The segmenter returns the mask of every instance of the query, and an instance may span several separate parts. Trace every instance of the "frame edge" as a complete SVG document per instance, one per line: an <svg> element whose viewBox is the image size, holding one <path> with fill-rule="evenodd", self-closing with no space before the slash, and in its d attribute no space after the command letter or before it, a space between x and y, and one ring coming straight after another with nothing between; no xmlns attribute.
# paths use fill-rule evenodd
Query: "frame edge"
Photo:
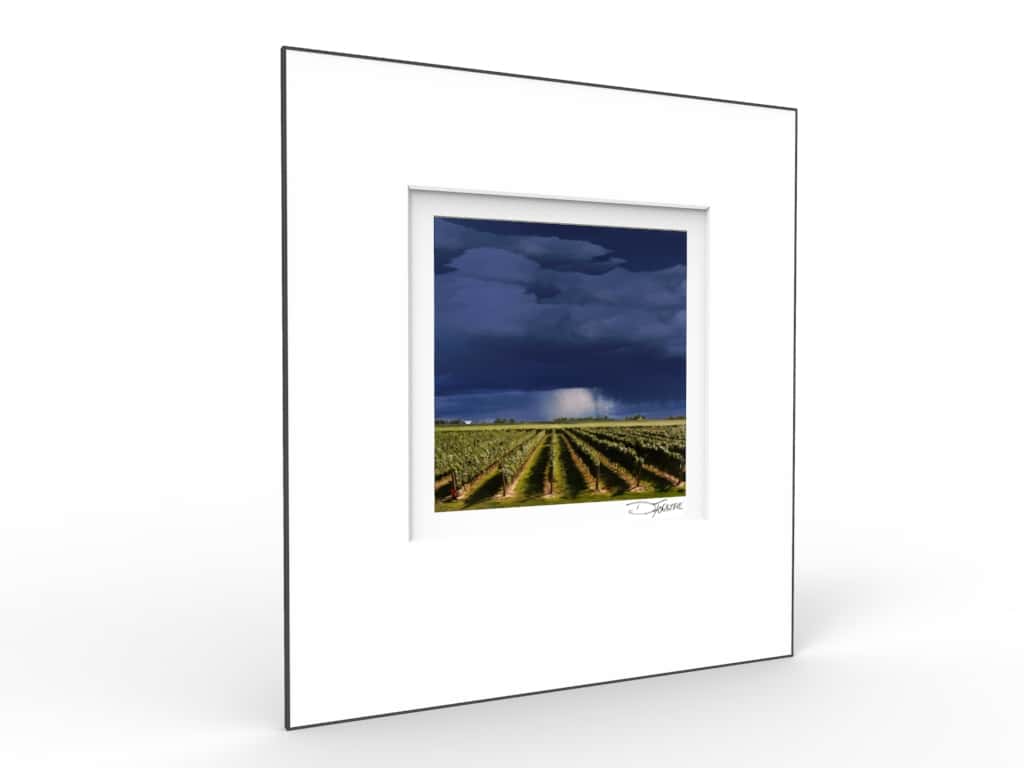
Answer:
<svg viewBox="0 0 1024 768"><path fill-rule="evenodd" d="M282 52L289 51L349 58L465 72L539 81L552 83L600 88L652 95L657 95L736 105L796 112L796 108L787 106L732 99L709 97L674 92L640 88L526 74L417 61L295 46L282 45Z"/></svg>
<svg viewBox="0 0 1024 768"><path fill-rule="evenodd" d="M287 203L287 109L286 72L287 48L282 46L280 50L280 122L281 158L281 219L282 341L282 435L283 457L282 480L283 502L283 611L284 617L283 642L284 728L291 731L290 652L290 556L289 515L288 364L287 261L288 248Z"/></svg>

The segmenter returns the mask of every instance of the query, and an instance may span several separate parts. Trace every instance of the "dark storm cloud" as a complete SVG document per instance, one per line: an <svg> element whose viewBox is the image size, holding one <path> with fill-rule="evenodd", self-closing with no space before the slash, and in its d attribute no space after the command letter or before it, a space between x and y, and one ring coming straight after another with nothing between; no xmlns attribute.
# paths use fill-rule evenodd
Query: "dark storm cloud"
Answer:
<svg viewBox="0 0 1024 768"><path fill-rule="evenodd" d="M520 419L555 417L560 409L592 409L611 416L639 413L657 417L682 413L685 381L685 233L664 231L436 218L435 227L436 417L487 419L489 414Z"/></svg>
<svg viewBox="0 0 1024 768"><path fill-rule="evenodd" d="M502 233L471 228L452 219L435 218L435 255L447 266L456 255L470 249L480 247L494 247L520 254L549 269L579 271L592 274L598 274L609 271L617 265L623 263L622 259L608 257L609 249L597 243L553 235ZM492 223L473 221L477 225Z"/></svg>

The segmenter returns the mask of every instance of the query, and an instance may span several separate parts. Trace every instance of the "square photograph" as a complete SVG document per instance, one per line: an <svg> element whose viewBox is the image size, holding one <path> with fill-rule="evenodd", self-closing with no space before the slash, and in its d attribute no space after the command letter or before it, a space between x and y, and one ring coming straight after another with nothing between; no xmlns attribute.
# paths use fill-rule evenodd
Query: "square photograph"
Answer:
<svg viewBox="0 0 1024 768"><path fill-rule="evenodd" d="M686 282L687 240L686 231L434 216L434 512L441 513L553 504L658 499L686 495Z"/></svg>

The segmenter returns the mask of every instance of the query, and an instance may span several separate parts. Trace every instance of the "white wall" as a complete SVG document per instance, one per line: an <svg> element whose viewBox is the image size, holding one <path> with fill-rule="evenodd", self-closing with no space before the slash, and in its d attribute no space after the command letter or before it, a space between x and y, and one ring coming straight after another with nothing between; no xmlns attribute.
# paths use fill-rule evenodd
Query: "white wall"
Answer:
<svg viewBox="0 0 1024 768"><path fill-rule="evenodd" d="M1022 173L1019 27L1007 4L816 3L566 4L427 3L10 3L0 13L0 301L3 371L0 411L0 762L11 765L439 765L693 764L703 766L1020 765L1024 752L1013 728L1024 678L1020 605L1024 410L1021 194ZM281 730L278 46L282 43L799 106L800 112L800 271L797 654L796 659L288 733Z"/></svg>

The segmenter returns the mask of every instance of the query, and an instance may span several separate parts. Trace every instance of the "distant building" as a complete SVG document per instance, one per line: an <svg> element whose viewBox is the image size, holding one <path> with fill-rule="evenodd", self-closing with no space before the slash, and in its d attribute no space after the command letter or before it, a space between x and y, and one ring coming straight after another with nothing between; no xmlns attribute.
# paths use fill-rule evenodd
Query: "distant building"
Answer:
<svg viewBox="0 0 1024 768"><path fill-rule="evenodd" d="M466 425L470 425L473 423L472 420L463 420L463 424Z"/></svg>

